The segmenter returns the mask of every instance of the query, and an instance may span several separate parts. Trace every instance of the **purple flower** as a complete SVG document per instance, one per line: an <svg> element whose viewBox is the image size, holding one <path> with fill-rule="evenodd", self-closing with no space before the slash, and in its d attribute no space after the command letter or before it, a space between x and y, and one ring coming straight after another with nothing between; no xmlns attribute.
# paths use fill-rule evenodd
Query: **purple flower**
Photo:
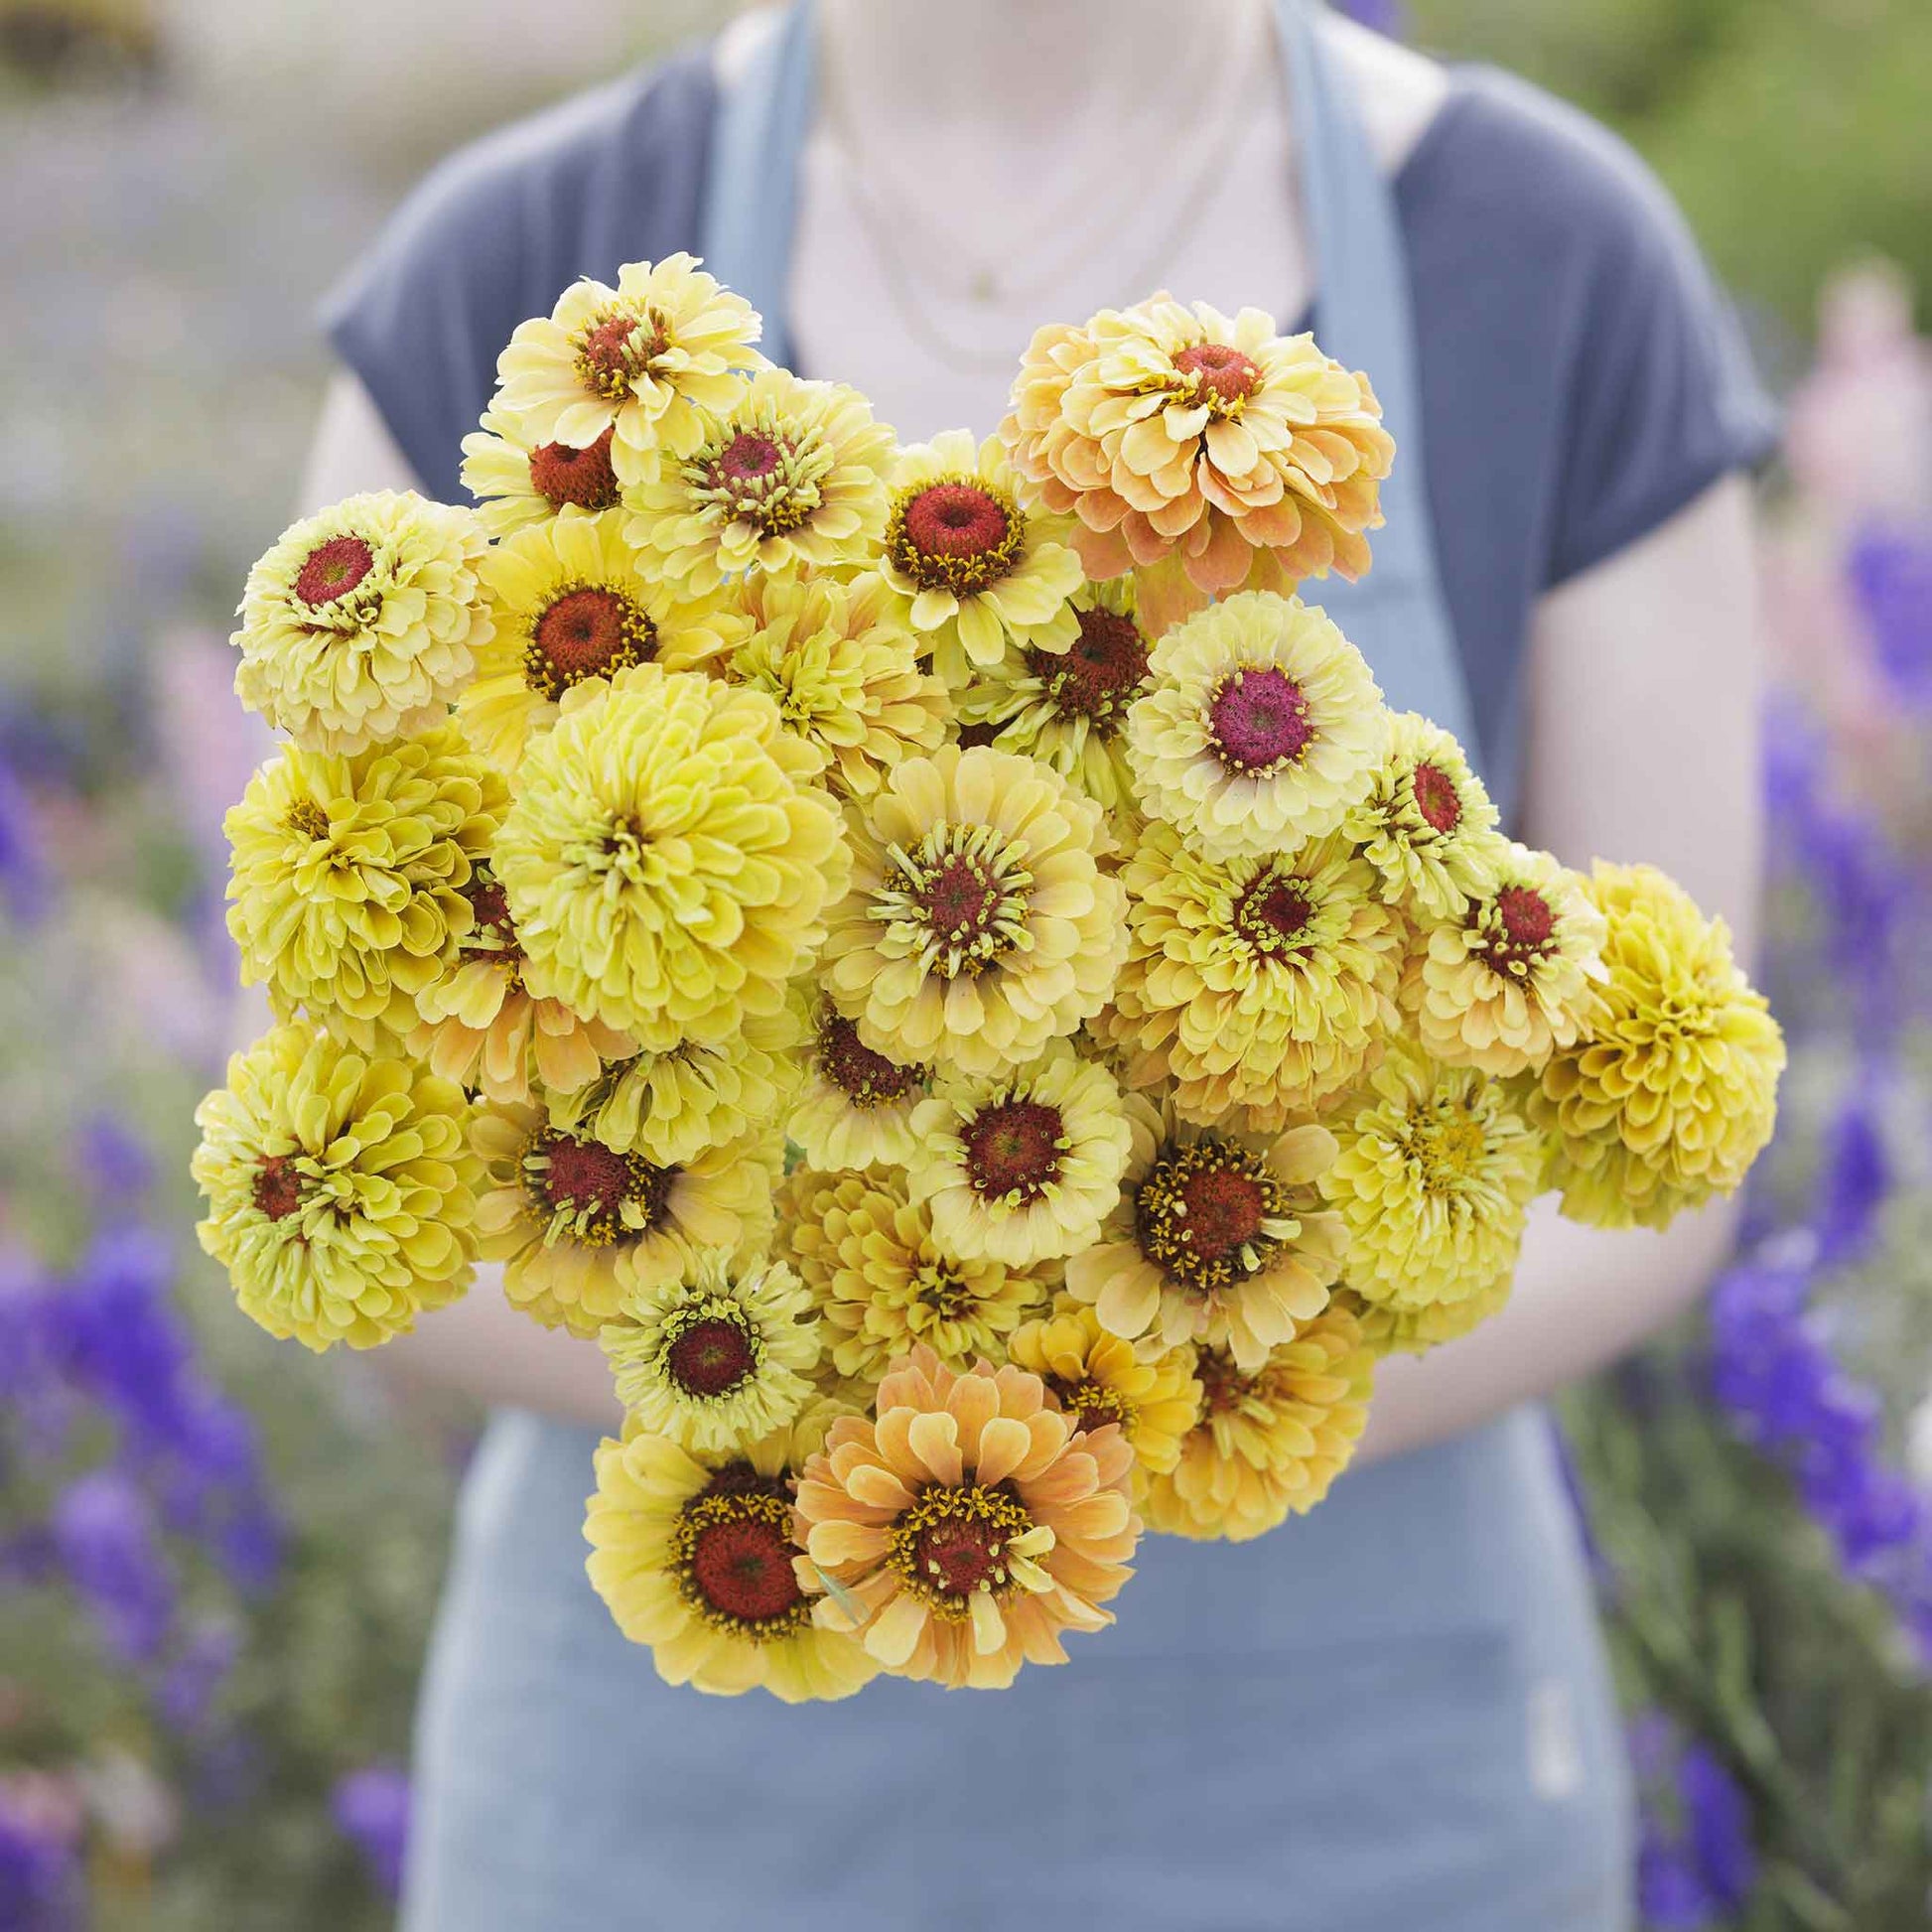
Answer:
<svg viewBox="0 0 1932 1932"><path fill-rule="evenodd" d="M35 921L45 909L50 897L48 870L30 797L5 759L0 759L0 904L16 920L24 924Z"/></svg>
<svg viewBox="0 0 1932 1932"><path fill-rule="evenodd" d="M79 1477L58 1497L50 1518L55 1544L71 1584L89 1608L104 1641L124 1659L148 1662L160 1652L173 1620L176 1597L175 1580L152 1510L141 1490L118 1470L106 1467Z"/></svg>
<svg viewBox="0 0 1932 1932"><path fill-rule="evenodd" d="M1337 10L1364 26L1393 39L1404 38L1408 30L1408 11L1402 0L1341 0Z"/></svg>
<svg viewBox="0 0 1932 1932"><path fill-rule="evenodd" d="M65 1932L80 1923L81 1889L80 1844L81 1820L78 1805L66 1797L51 1779L17 1775L0 1781L0 1927L7 1932Z"/></svg>
<svg viewBox="0 0 1932 1932"><path fill-rule="evenodd" d="M1912 708L1932 707L1932 532L1873 528L1856 539L1845 562L1853 596L1865 621L1877 667L1896 696Z"/></svg>
<svg viewBox="0 0 1932 1932"><path fill-rule="evenodd" d="M207 1730L217 1698L239 1653L240 1637L237 1626L226 1619L202 1619L192 1627L179 1651L169 1662L156 1686L156 1705L166 1723L179 1733L194 1735Z"/></svg>
<svg viewBox="0 0 1932 1932"><path fill-rule="evenodd" d="M394 1766L371 1766L341 1777L332 1793L332 1813L340 1831L357 1847L376 1882L393 1898L400 1890L410 1818L410 1789L406 1775Z"/></svg>
<svg viewBox="0 0 1932 1932"><path fill-rule="evenodd" d="M1697 1740L1686 1741L1666 1714L1650 1710L1632 1720L1627 1734L1631 1763L1639 1785L1640 1805L1637 1882L1641 1915L1653 1932L1697 1932L1725 1920L1744 1906L1756 1884L1757 1857L1751 1838L1749 1805L1742 1790L1716 1754Z"/></svg>
<svg viewBox="0 0 1932 1932"><path fill-rule="evenodd" d="M116 1219L124 1215L150 1191L155 1177L155 1160L146 1145L123 1121L108 1113L97 1113L84 1122L74 1136L69 1168L102 1214Z"/></svg>
<svg viewBox="0 0 1932 1932"><path fill-rule="evenodd" d="M1877 1114L1876 1077L1868 1072L1846 1095L1828 1131L1815 1224L1819 1240L1820 1260L1827 1263L1856 1259L1865 1251L1874 1235L1878 1213L1891 1188L1892 1174Z"/></svg>

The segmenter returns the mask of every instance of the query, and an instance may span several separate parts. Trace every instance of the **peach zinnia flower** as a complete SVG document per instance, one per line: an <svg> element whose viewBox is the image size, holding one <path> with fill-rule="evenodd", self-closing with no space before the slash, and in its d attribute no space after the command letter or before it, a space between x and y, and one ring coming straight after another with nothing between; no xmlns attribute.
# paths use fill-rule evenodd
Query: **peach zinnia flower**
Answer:
<svg viewBox="0 0 1932 1932"><path fill-rule="evenodd" d="M953 1373L922 1347L881 1384L874 1419L844 1418L832 1424L825 1450L807 1463L797 1490L798 1539L808 1553L798 1572L805 1587L826 1590L814 1614L822 1628L857 1631L868 1653L892 1674L955 1687L1006 1689L1024 1663L1064 1663L1063 1631L1099 1629L1114 1619L1103 1607L1125 1583L1141 1527L1128 1498L1134 1457L1116 1425L1080 1432L1075 1419L1049 1406L1042 1378L1012 1366Z"/></svg>

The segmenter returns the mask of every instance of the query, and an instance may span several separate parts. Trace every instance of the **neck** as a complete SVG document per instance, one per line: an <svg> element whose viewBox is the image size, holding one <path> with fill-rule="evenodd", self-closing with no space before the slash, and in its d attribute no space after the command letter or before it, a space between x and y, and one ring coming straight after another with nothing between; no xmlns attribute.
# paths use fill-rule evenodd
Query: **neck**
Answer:
<svg viewBox="0 0 1932 1932"><path fill-rule="evenodd" d="M943 5L908 4L908 0L821 0L821 73L827 107L834 120L850 127L855 118L914 124L931 136L951 130L996 128L1004 138L1050 153L1078 123L1100 116L1125 126L1159 114L1164 102L1191 103L1208 83L1223 46L1243 46L1266 0L1189 0L1181 11L1170 0L949 0Z"/></svg>

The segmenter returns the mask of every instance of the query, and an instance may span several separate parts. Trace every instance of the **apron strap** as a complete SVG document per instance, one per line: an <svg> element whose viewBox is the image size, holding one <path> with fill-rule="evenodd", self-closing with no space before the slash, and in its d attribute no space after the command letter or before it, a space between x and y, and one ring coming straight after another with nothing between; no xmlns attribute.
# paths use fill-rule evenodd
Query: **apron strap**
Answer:
<svg viewBox="0 0 1932 1932"><path fill-rule="evenodd" d="M1276 0L1305 204L1317 276L1320 345L1340 361L1369 372L1400 451L1381 497L1386 526L1374 535L1374 567L1360 586L1335 578L1307 586L1367 656L1392 706L1423 712L1456 735L1479 770L1485 763L1439 570L1428 490L1414 323L1405 249L1392 192L1378 167L1346 84L1315 28L1315 0ZM763 37L720 101L712 129L703 207L702 250L708 269L752 302L764 318L762 348L775 363L789 360L787 297L797 200L798 164L813 111L816 80L812 0L794 0L776 29ZM1491 768L1490 787L1507 812L1508 773Z"/></svg>

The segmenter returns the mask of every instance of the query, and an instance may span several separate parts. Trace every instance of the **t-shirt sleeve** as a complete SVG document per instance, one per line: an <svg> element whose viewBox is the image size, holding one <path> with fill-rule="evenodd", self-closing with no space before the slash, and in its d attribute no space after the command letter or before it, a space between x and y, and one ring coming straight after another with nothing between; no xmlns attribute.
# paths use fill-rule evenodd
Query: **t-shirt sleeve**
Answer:
<svg viewBox="0 0 1932 1932"><path fill-rule="evenodd" d="M444 501L468 501L460 482L461 440L476 424L493 388L496 358L520 322L550 309L568 284L586 274L612 281L623 260L652 258L692 244L712 92L708 58L700 49L647 71L629 75L485 137L441 162L408 196L322 307L321 323L340 359L359 377L426 491Z"/></svg>
<svg viewBox="0 0 1932 1932"><path fill-rule="evenodd" d="M1721 477L1761 463L1778 443L1778 413L1759 382L1735 315L1713 280L1682 215L1660 184L1622 143L1590 124L1567 189L1581 198L1575 216L1585 227L1569 309L1566 413L1545 589L1560 584L1655 529Z"/></svg>

